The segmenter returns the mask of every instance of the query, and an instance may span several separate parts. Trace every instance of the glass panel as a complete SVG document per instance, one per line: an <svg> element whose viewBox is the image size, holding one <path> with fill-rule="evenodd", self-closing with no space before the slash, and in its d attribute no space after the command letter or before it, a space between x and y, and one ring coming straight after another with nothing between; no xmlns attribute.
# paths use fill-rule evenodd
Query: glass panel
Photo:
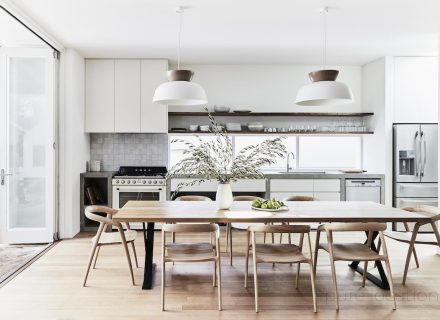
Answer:
<svg viewBox="0 0 440 320"><path fill-rule="evenodd" d="M326 137L322 136L312 137L299 137L299 168L361 168L361 137Z"/></svg>
<svg viewBox="0 0 440 320"><path fill-rule="evenodd" d="M119 208L121 208L129 201L143 200L144 201L159 201L159 192L120 192L119 195Z"/></svg>
<svg viewBox="0 0 440 320"><path fill-rule="evenodd" d="M277 138L274 136L258 136L250 135L248 136L236 136L235 138L234 153L237 154L241 150L249 145L253 145L258 144L266 140ZM271 166L267 166L262 168L264 170L286 170L287 158L277 158L276 163ZM296 137L290 136L284 140L284 144L286 147L287 152L293 152L296 156ZM296 161L291 159L289 164L291 168L296 168Z"/></svg>
<svg viewBox="0 0 440 320"><path fill-rule="evenodd" d="M8 186L8 196L9 228L45 228L46 172L45 145L46 123L45 119L46 111L46 91L45 58L29 58L15 57L9 59L8 114L8 172L13 174L7 178Z"/></svg>

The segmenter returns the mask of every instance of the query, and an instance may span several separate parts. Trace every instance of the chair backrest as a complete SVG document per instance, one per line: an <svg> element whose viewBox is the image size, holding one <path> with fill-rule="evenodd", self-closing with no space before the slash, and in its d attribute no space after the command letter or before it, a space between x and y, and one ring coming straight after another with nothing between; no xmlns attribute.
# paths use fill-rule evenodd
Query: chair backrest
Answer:
<svg viewBox="0 0 440 320"><path fill-rule="evenodd" d="M308 225L271 225L257 224L249 226L248 230L253 232L272 233L309 233L311 229L312 228Z"/></svg>
<svg viewBox="0 0 440 320"><path fill-rule="evenodd" d="M403 208L403 210L410 212L417 212L422 214L431 218L432 221L436 221L440 220L440 208L424 205L415 205L417 206Z"/></svg>
<svg viewBox="0 0 440 320"><path fill-rule="evenodd" d="M382 231L386 230L387 227L386 223L366 222L368 223L328 223L324 225L324 229L327 231L335 231L339 232L352 231Z"/></svg>
<svg viewBox="0 0 440 320"><path fill-rule="evenodd" d="M174 201L212 201L209 197L197 195L184 195L186 196L181 196L177 197Z"/></svg>
<svg viewBox="0 0 440 320"><path fill-rule="evenodd" d="M104 206L99 206L93 205L85 208L85 216L89 219L93 221L102 223L113 224L113 219L112 221L111 216L117 212L117 210ZM105 214L107 215L105 216L99 215L98 213Z"/></svg>
<svg viewBox="0 0 440 320"><path fill-rule="evenodd" d="M316 201L316 198L309 196L301 196L295 195L297 196L290 196L283 199L283 201Z"/></svg>
<svg viewBox="0 0 440 320"><path fill-rule="evenodd" d="M257 199L259 197L255 196L247 195L242 195L240 196L235 196L233 197L233 201L253 201Z"/></svg>

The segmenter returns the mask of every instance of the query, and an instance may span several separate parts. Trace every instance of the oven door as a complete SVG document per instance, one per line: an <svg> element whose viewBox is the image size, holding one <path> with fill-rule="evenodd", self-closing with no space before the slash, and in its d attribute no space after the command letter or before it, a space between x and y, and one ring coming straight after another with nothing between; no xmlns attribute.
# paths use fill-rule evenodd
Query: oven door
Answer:
<svg viewBox="0 0 440 320"><path fill-rule="evenodd" d="M123 207L127 202L132 200L153 201L166 201L166 186L162 187L128 186L113 186L113 203L112 205L114 209L119 209Z"/></svg>
<svg viewBox="0 0 440 320"><path fill-rule="evenodd" d="M123 207L127 202L132 200L153 201L166 201L166 186L159 187L139 186L113 186L113 193L112 207L115 209L119 209ZM133 229L140 230L143 228L142 223L130 223L130 227ZM155 229L160 229L161 224L157 223L155 225Z"/></svg>

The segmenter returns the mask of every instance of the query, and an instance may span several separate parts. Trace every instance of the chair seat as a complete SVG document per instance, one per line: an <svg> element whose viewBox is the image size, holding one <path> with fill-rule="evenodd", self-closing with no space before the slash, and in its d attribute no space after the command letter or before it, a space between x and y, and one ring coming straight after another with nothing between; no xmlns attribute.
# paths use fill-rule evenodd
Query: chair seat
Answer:
<svg viewBox="0 0 440 320"><path fill-rule="evenodd" d="M332 244L334 259L335 260L353 261L354 260L365 261L384 260L384 256L381 255L370 249L367 245L363 244L355 243L349 243L345 244ZM328 252L329 252L329 244L320 244L320 248Z"/></svg>
<svg viewBox="0 0 440 320"><path fill-rule="evenodd" d="M308 262L310 259L304 256L300 249L297 245L291 244L256 244L256 259L257 263L287 263L304 262Z"/></svg>
<svg viewBox="0 0 440 320"><path fill-rule="evenodd" d="M165 261L182 261L193 262L214 260L216 256L215 249L213 245L209 243L175 243L171 244L166 244L166 252Z"/></svg>
<svg viewBox="0 0 440 320"><path fill-rule="evenodd" d="M122 241L119 232L103 232L99 240L99 244L105 245L108 244L114 244L121 243ZM125 230L124 233L126 238L126 242L131 242L135 240L138 233L134 230ZM92 238L92 241L95 241L96 236Z"/></svg>
<svg viewBox="0 0 440 320"><path fill-rule="evenodd" d="M384 235L392 239L403 242L410 243L412 235L412 232L406 232L390 231L386 231L385 230ZM431 233L418 233L416 239L415 243L418 244L427 244L438 245L437 240L435 234Z"/></svg>

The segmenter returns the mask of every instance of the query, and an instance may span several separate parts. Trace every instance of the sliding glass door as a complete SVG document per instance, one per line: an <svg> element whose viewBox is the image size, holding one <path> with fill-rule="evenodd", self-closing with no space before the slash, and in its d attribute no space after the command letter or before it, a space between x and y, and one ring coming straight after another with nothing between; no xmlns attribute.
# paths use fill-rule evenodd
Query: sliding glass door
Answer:
<svg viewBox="0 0 440 320"><path fill-rule="evenodd" d="M53 242L55 219L55 153L54 148L55 134L55 123L56 79L57 61L53 58L53 50L38 48L0 48L0 75L0 192L0 243L36 243Z"/></svg>

